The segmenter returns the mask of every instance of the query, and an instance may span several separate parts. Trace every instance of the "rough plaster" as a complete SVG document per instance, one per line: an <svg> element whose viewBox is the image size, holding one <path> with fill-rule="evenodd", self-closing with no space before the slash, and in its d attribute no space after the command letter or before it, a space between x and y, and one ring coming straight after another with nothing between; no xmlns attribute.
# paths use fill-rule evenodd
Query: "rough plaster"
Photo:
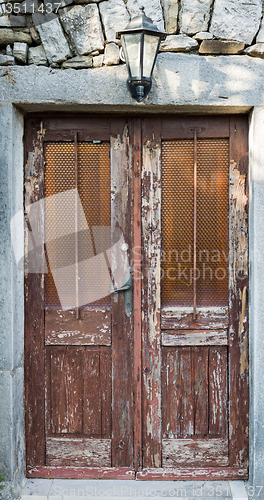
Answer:
<svg viewBox="0 0 264 500"><path fill-rule="evenodd" d="M264 342L263 338L264 316L263 300L264 292L264 282L262 278L264 269L263 251L264 243L264 150L263 146L264 128L264 61L243 56L201 57L194 55L172 54L161 54L158 59L152 90L147 100L140 104L133 101L126 87L126 70L124 66L89 70L67 70L63 71L42 67L17 67L0 69L0 166L0 187L1 191L0 254L1 306L0 319L2 344L0 348L0 382L1 412L0 463L11 481L5 490L4 498L18 498L17 488L21 487L24 470L23 388L23 277L14 264L11 248L9 223L11 216L23 207L23 111L49 110L81 112L163 113L167 111L177 113L224 113L245 112L253 108L250 124L250 261L251 283L250 306L251 405L250 426L250 481L261 486L264 481L264 435L263 426L264 404L264 379L261 375L264 356ZM254 498L264 498L264 494Z"/></svg>

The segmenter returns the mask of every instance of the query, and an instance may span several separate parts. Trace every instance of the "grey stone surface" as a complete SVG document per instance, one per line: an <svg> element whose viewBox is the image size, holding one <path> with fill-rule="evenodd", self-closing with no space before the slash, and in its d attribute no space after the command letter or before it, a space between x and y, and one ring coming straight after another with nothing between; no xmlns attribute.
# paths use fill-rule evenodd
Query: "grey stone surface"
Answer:
<svg viewBox="0 0 264 500"><path fill-rule="evenodd" d="M262 11L262 4L261 0L251 0L247 2L243 2L240 0L215 0L210 30L215 37L222 39L235 40L244 42L246 44L251 44L259 28Z"/></svg>
<svg viewBox="0 0 264 500"><path fill-rule="evenodd" d="M162 9L161 5L160 0L152 0L151 2L147 0L128 0L126 5L129 12L131 18L136 17L140 11L140 7L144 7L146 15L151 18L154 23L160 30L164 31L164 23Z"/></svg>
<svg viewBox="0 0 264 500"><path fill-rule="evenodd" d="M6 50L6 55L12 56L13 55L13 51L11 46L9 45L7 45Z"/></svg>
<svg viewBox="0 0 264 500"><path fill-rule="evenodd" d="M264 23L263 18L262 20L258 34L257 33L256 43L263 43L264 41Z"/></svg>
<svg viewBox="0 0 264 500"><path fill-rule="evenodd" d="M0 208L1 212L0 223L0 288L1 294L0 299L1 303L0 324L0 408L0 469L6 483L3 493L4 500L18 498L18 487L21 483L24 472L24 426L23 395L23 312L24 308L23 273L17 269L12 253L10 222L13 215L23 208L23 116L9 103L0 103L0 148L1 152L0 161ZM7 482L12 478L12 483Z"/></svg>
<svg viewBox="0 0 264 500"><path fill-rule="evenodd" d="M104 54L99 54L101 55L95 56L93 58L93 67L96 68L102 67L103 64Z"/></svg>
<svg viewBox="0 0 264 500"><path fill-rule="evenodd" d="M213 39L213 35L211 33L207 32L199 32L192 38L194 38L199 41L205 40L209 40Z"/></svg>
<svg viewBox="0 0 264 500"><path fill-rule="evenodd" d="M160 106L167 110L172 109L183 113L187 106L199 107L200 112L209 111L217 113L218 108L222 112L238 108L242 111L250 110L252 106L264 103L263 83L264 79L264 61L246 55L230 56L201 56L194 54L166 53L158 54L152 88L148 98L141 103L134 102L126 88L127 70L125 65L111 66L77 71L53 69L34 65L26 67L16 66L11 69L15 84L10 85L9 77L5 74L6 68L0 69L0 101L13 102L22 109L39 111L44 110L66 110L84 111L101 109L108 112L112 109L134 112L139 112L139 109L158 112Z"/></svg>
<svg viewBox="0 0 264 500"><path fill-rule="evenodd" d="M115 41L116 36L116 32L125 28L129 22L129 15L123 0L107 0L99 3L99 8L103 24L106 37L108 41Z"/></svg>
<svg viewBox="0 0 264 500"><path fill-rule="evenodd" d="M162 5L165 28L165 29L168 34L176 34L177 29L178 9L178 0L161 0L161 5Z"/></svg>
<svg viewBox="0 0 264 500"><path fill-rule="evenodd" d="M39 34L48 60L50 64L55 63L60 63L64 61L71 56L71 52L67 41L64 34L60 23L58 19L54 17L53 19L47 22L45 16L39 16L35 14L32 16L33 20L37 19L37 23L41 22L40 19L42 19L42 23L37 25L37 29Z"/></svg>
<svg viewBox="0 0 264 500"><path fill-rule="evenodd" d="M13 65L15 60L14 61L14 57L9 55L0 54L0 66L6 66Z"/></svg>
<svg viewBox="0 0 264 500"><path fill-rule="evenodd" d="M66 61L62 64L62 68L65 69L70 69L68 68L76 69L80 69L91 68L93 65L93 57L91 56L77 56L73 58Z"/></svg>
<svg viewBox="0 0 264 500"><path fill-rule="evenodd" d="M200 46L199 51L200 54L213 54L217 55L224 54L237 54L242 53L246 45L242 42L233 41L213 40L203 40Z"/></svg>
<svg viewBox="0 0 264 500"><path fill-rule="evenodd" d="M103 62L104 65L109 66L119 64L120 58L119 51L119 47L113 42L106 45L105 50Z"/></svg>
<svg viewBox="0 0 264 500"><path fill-rule="evenodd" d="M98 8L96 4L90 4L86 5L76 5L72 7L66 7L60 11L61 22L65 31L69 36L77 54L82 55L88 54L96 50L103 50L104 46L104 40L100 21Z"/></svg>
<svg viewBox="0 0 264 500"><path fill-rule="evenodd" d="M179 19L180 32L185 34L192 35L201 31L207 31L210 18L210 10L214 0L181 0L181 8L180 12Z"/></svg>
<svg viewBox="0 0 264 500"><path fill-rule="evenodd" d="M47 66L48 64L46 54L42 45L40 45L36 47L31 47L29 48L28 57L28 63L29 65L33 64L38 65L42 65Z"/></svg>
<svg viewBox="0 0 264 500"><path fill-rule="evenodd" d="M263 374L264 342L263 330L264 326L264 311L263 304L264 282L262 278L264 271L264 261L263 257L264 239L264 227L263 223L264 211L263 198L264 200L264 171L263 167L264 161L263 136L264 132L264 105L254 108L251 118L249 138L250 192L249 215L250 270L250 310L249 317L250 323L249 336L251 381L250 399L250 482L254 487L254 492L253 499L257 500L258 496L263 499L264 497L263 488L255 488L263 486L264 470L264 437L263 426L264 404L264 378ZM260 61L262 65L264 61Z"/></svg>
<svg viewBox="0 0 264 500"><path fill-rule="evenodd" d="M161 52L189 52L193 50L198 49L199 45L197 41L196 40L192 38L182 34L183 35L171 35L167 36L166 40L161 42L160 49Z"/></svg>
<svg viewBox="0 0 264 500"><path fill-rule="evenodd" d="M12 29L5 28L1 28L3 29L0 29L0 46L4 46L8 44L12 44L16 42L24 42L30 45L32 43L32 39L30 35L26 33L13 31Z"/></svg>
<svg viewBox="0 0 264 500"><path fill-rule="evenodd" d="M251 56L254 57L264 58L264 43L257 43L246 49L244 51L246 54Z"/></svg>
<svg viewBox="0 0 264 500"><path fill-rule="evenodd" d="M18 61L24 64L27 62L28 49L28 45L26 43L16 42L15 42L13 46L13 55L17 61Z"/></svg>
<svg viewBox="0 0 264 500"><path fill-rule="evenodd" d="M18 27L19 28L27 27L26 26L26 20L24 16L18 16L20 15L14 16L16 15L12 15L8 16L0 16L0 27L9 28L9 27L14 28Z"/></svg>

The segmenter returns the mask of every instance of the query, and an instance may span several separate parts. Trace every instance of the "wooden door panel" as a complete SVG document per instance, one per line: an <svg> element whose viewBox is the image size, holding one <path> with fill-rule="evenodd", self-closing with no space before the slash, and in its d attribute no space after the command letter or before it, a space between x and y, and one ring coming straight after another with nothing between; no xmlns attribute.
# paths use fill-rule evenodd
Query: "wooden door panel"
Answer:
<svg viewBox="0 0 264 500"><path fill-rule="evenodd" d="M200 439L196 441L191 439L163 440L162 457L163 467L173 468L180 467L197 467L201 466L206 467L221 467L228 466L228 438L217 439L213 438L211 439Z"/></svg>
<svg viewBox="0 0 264 500"><path fill-rule="evenodd" d="M162 336L162 346L185 346L214 345L228 345L228 333L227 329L223 330L191 330L162 330L161 334Z"/></svg>
<svg viewBox="0 0 264 500"><path fill-rule="evenodd" d="M65 466L92 467L111 467L111 439L100 439L78 438L66 438L61 437L57 438L47 438L46 443L46 455L47 453L46 462L47 466L57 466L61 467Z"/></svg>
<svg viewBox="0 0 264 500"><path fill-rule="evenodd" d="M45 311L45 345L111 345L111 310L92 310L81 306L79 313L79 319L76 318L76 312L74 309L65 311L58 309L47 308Z"/></svg>

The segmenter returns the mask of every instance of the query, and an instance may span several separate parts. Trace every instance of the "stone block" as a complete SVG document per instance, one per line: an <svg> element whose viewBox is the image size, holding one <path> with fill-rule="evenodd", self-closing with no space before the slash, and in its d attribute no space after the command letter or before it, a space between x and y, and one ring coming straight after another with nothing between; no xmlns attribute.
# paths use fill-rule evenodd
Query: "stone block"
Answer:
<svg viewBox="0 0 264 500"><path fill-rule="evenodd" d="M161 5L160 0L151 0L151 2L148 0L127 0L126 6L131 18L138 16L140 12L140 7L144 7L145 12L146 16L150 17L153 22L160 30L164 31L164 23L162 9Z"/></svg>
<svg viewBox="0 0 264 500"><path fill-rule="evenodd" d="M36 30L34 26L31 26L30 29L30 34L34 42L38 44L41 44L41 40L39 35Z"/></svg>
<svg viewBox="0 0 264 500"><path fill-rule="evenodd" d="M61 22L65 31L69 36L75 50L78 55L86 55L96 50L100 51L104 49L104 39L99 14L98 8L96 4L90 4L86 5L76 5L72 7L67 7L61 10L60 17L61 15Z"/></svg>
<svg viewBox="0 0 264 500"><path fill-rule="evenodd" d="M264 23L263 18L262 20L259 32L258 32L256 40L256 43L264 43Z"/></svg>
<svg viewBox="0 0 264 500"><path fill-rule="evenodd" d="M161 42L160 49L161 52L189 52L198 49L199 45L197 41L196 40L192 38L182 34L183 35L169 35L166 39L165 41Z"/></svg>
<svg viewBox="0 0 264 500"><path fill-rule="evenodd" d="M215 0L213 13L211 23L210 32L217 38L229 40L234 40L243 42L249 45L251 44L259 28L262 12L262 4L261 0L250 0L250 2L243 2L240 0Z"/></svg>
<svg viewBox="0 0 264 500"><path fill-rule="evenodd" d="M115 41L116 37L116 32L124 29L128 25L130 18L126 7L123 0L107 0L99 3L99 8L106 36L108 42Z"/></svg>
<svg viewBox="0 0 264 500"><path fill-rule="evenodd" d="M13 55L13 51L11 46L9 45L7 45L6 50L6 55L12 56Z"/></svg>
<svg viewBox="0 0 264 500"><path fill-rule="evenodd" d="M213 39L213 35L211 33L207 32L198 32L197 34L193 36L193 38L199 41L206 40L211 40Z"/></svg>
<svg viewBox="0 0 264 500"><path fill-rule="evenodd" d="M210 13L213 0L182 0L181 4L181 8L179 18L179 22L180 32L189 35L193 35L201 31L207 31L210 18Z"/></svg>
<svg viewBox="0 0 264 500"><path fill-rule="evenodd" d="M255 57L264 58L264 43L258 43L244 50L244 53L253 57Z"/></svg>
<svg viewBox="0 0 264 500"><path fill-rule="evenodd" d="M0 16L0 28L22 28L26 27L26 20L24 16L16 15L18 16L12 15L6 16Z"/></svg>
<svg viewBox="0 0 264 500"><path fill-rule="evenodd" d="M246 45L242 42L231 41L213 40L203 40L201 45L199 49L199 53L202 54L221 55L230 54L238 54L242 53Z"/></svg>
<svg viewBox="0 0 264 500"><path fill-rule="evenodd" d="M13 55L17 61L22 62L20 63L26 64L27 60L28 50L28 46L26 43L16 42L15 41L13 48Z"/></svg>
<svg viewBox="0 0 264 500"><path fill-rule="evenodd" d="M31 65L31 64L47 66L48 64L47 58L43 47L44 46L40 45L38 46L29 48L28 57L28 64Z"/></svg>
<svg viewBox="0 0 264 500"><path fill-rule="evenodd" d="M102 67L103 64L104 54L100 54L100 55L93 57L93 67L96 68Z"/></svg>
<svg viewBox="0 0 264 500"><path fill-rule="evenodd" d="M73 58L66 61L62 64L62 68L65 69L71 69L69 68L76 69L80 69L91 68L93 65L93 57L91 56L77 56Z"/></svg>
<svg viewBox="0 0 264 500"><path fill-rule="evenodd" d="M0 54L0 66L5 66L14 65L14 57L9 55Z"/></svg>
<svg viewBox="0 0 264 500"><path fill-rule="evenodd" d="M103 64L107 66L115 65L119 64L120 60L120 56L119 47L114 43L110 43L106 45L105 50L103 61Z"/></svg>
<svg viewBox="0 0 264 500"><path fill-rule="evenodd" d="M26 33L14 31L11 29L4 28L0 30L0 46L5 46L9 44L14 44L12 43L18 42L27 43L29 46L32 42L32 39L30 35Z"/></svg>
<svg viewBox="0 0 264 500"><path fill-rule="evenodd" d="M58 18L54 14L52 19L47 22L47 17L44 15L40 16L36 14L32 14L33 21L37 20L37 29L41 39L47 58L50 64L59 63L64 62L67 58L71 57L71 52L67 41Z"/></svg>
<svg viewBox="0 0 264 500"><path fill-rule="evenodd" d="M165 27L165 31L169 34L175 34L177 30L178 8L178 0L161 0L161 4L162 6L164 19Z"/></svg>

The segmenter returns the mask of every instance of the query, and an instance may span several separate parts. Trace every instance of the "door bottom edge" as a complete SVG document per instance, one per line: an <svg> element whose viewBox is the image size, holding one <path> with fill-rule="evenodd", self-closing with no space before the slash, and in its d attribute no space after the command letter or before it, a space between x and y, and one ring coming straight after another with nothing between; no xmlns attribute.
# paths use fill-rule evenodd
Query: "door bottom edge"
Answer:
<svg viewBox="0 0 264 500"><path fill-rule="evenodd" d="M198 467L186 468L154 468L144 469L141 471L136 473L136 479L141 481L152 480L166 480L170 481L183 480L248 480L248 468L222 467L212 467L204 468Z"/></svg>
<svg viewBox="0 0 264 500"><path fill-rule="evenodd" d="M53 479L57 478L70 479L124 479L131 480L135 479L135 473L134 469L123 467L107 467L103 468L87 467L63 467L41 466L37 466L35 467L27 467L26 476L28 478L44 478Z"/></svg>

